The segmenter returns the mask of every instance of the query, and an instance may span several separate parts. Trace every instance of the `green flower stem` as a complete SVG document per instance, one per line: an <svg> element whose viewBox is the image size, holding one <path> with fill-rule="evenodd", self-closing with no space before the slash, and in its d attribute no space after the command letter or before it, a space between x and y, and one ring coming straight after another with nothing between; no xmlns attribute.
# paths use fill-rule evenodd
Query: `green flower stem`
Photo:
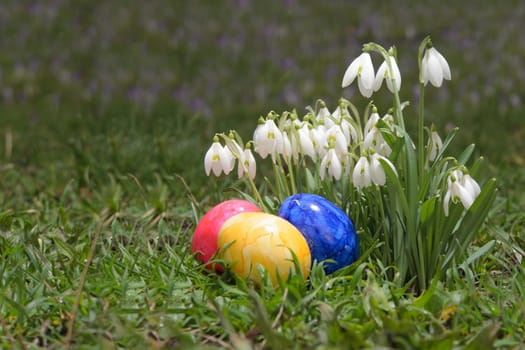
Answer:
<svg viewBox="0 0 525 350"><path fill-rule="evenodd" d="M286 196L290 195L290 190L288 184L286 180L286 177L280 156L277 156L277 164L273 163L274 174L279 187L279 194L283 194L284 192L285 196L283 197L281 196L280 200L284 200Z"/></svg>
<svg viewBox="0 0 525 350"><path fill-rule="evenodd" d="M392 252L392 248L390 244L392 240L385 236L389 231L387 226L386 223L388 222L386 217L385 214L385 210L383 202L383 199L380 187L379 186L375 186L376 191L378 200L376 201L379 203L379 207L378 211L380 215L380 218L382 226L383 237L379 237L381 238L379 239L384 241L386 246L386 249L384 249L385 254L384 255L388 256L388 261L392 261L392 258L391 254Z"/></svg>
<svg viewBox="0 0 525 350"><path fill-rule="evenodd" d="M419 157L418 161L419 165L419 178L422 183L425 176L425 159L424 136L424 83L420 82L419 108L418 129L418 149ZM419 186L421 187L421 182Z"/></svg>
<svg viewBox="0 0 525 350"><path fill-rule="evenodd" d="M291 188L291 194L293 194L297 193L296 181L295 177L294 173L295 174L293 161L292 161L290 157L286 162L286 163L288 167L289 174L288 174L290 182Z"/></svg>
<svg viewBox="0 0 525 350"><path fill-rule="evenodd" d="M255 196L261 208L262 209L266 209L266 206L263 201L261 196L254 182L250 177L251 176L246 176L247 179L249 183L253 193Z"/></svg>

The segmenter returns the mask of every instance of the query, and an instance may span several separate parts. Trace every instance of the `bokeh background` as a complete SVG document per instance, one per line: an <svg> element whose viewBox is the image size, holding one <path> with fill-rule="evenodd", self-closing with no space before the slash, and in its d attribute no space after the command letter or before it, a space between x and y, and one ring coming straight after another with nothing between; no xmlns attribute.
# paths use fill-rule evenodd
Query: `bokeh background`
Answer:
<svg viewBox="0 0 525 350"><path fill-rule="evenodd" d="M160 173L181 174L194 190L206 182L202 162L203 156L215 132L236 128L248 140L259 116L296 108L300 113L321 97L332 110L342 95L361 107L367 102L351 87L343 91L340 86L343 73L350 61L359 54L363 43L374 41L386 47L394 45L398 48L400 68L403 76L402 99L412 102L406 115L409 128L415 126L418 91L416 54L420 40L430 34L436 48L447 58L452 70L452 80L439 89L427 88L427 121L434 123L442 135L456 125L461 130L455 146L457 150L476 142L478 151L489 159L495 173L504 168L511 173L522 171L525 161L525 37L523 33L525 6L523 1L359 1L248 1L137 1L73 1L63 0L25 1L8 0L0 2L0 133L4 140L0 144L2 162L38 175L44 168L43 181L62 183L73 177L106 178L106 173L133 174L145 182ZM390 105L389 93L382 91L372 97L383 114Z"/></svg>

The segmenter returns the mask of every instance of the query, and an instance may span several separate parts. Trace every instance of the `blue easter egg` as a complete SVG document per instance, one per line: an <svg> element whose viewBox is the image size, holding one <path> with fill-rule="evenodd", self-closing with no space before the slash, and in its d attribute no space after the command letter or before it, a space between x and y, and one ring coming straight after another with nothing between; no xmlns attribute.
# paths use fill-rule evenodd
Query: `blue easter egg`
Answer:
<svg viewBox="0 0 525 350"><path fill-rule="evenodd" d="M359 244L357 235L353 223L347 215L337 206L325 198L317 195L301 193L290 196L281 204L278 215L293 224L304 236L309 246L313 261L323 262L329 259L334 262L325 262L324 268L326 273L331 273L356 261L359 255Z"/></svg>

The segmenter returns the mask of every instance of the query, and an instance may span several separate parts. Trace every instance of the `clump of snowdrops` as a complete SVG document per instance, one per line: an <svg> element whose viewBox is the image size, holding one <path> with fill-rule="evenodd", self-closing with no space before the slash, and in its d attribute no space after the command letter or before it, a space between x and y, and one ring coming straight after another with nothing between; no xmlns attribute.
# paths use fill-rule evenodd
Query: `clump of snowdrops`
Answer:
<svg viewBox="0 0 525 350"><path fill-rule="evenodd" d="M205 170L208 175L230 174L237 164L237 176L246 180L251 192L243 194L270 212L275 212L280 202L290 195L301 192L320 194L339 205L354 222L364 246L374 246L374 256L385 266L393 267L393 276L402 283L412 282L420 290L426 289L434 278L442 276L444 271L467 258L466 249L484 222L496 194L495 180L491 179L480 185L476 179L483 159L470 160L475 145L468 146L459 156L447 155L447 148L457 133L456 128L442 140L434 126L426 127L424 123L424 90L430 85L439 88L445 80L451 80L451 72L447 61L433 46L428 36L420 44L417 57L420 92L418 115L418 134L414 141L405 128L404 115L408 102L401 102L399 96L402 80L394 46L388 50L375 43L364 44L362 53L349 64L342 81L343 89L357 81L359 92L368 99L385 84L393 97L392 106L387 109L379 108L370 102L361 114L350 100L341 98L337 106L330 108L321 99L302 116L295 109L278 114L272 111L264 118L260 118L251 140L245 143L236 131L217 134L205 157ZM270 161L274 174L256 183L256 162L252 149L264 160ZM375 72L371 55L379 55L383 62Z"/></svg>

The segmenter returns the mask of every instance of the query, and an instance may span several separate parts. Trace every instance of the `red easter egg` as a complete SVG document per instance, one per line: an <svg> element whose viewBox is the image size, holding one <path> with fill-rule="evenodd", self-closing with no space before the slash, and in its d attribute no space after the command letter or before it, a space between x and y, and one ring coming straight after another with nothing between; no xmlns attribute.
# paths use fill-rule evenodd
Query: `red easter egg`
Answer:
<svg viewBox="0 0 525 350"><path fill-rule="evenodd" d="M244 200L238 200L234 199L225 201L220 203L208 211L201 219L197 225L192 240L192 253L197 253L196 258L203 263L207 263L217 251L217 241L218 235L222 226L225 221L235 215L246 212L261 212L261 209L251 202ZM216 264L215 269L219 271L223 270ZM212 264L208 264L205 268L212 269Z"/></svg>

